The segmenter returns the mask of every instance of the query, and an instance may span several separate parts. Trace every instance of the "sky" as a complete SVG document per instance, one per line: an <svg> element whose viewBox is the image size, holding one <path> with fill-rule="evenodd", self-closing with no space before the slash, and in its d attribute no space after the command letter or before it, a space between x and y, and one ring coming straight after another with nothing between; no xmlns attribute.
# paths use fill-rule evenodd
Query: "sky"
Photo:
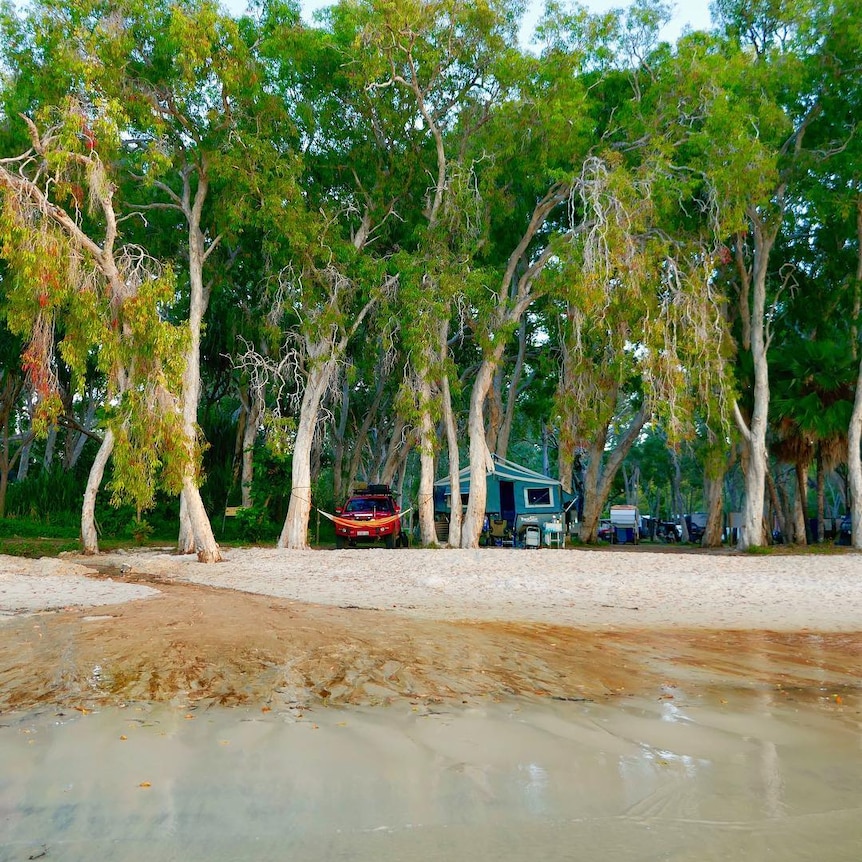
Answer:
<svg viewBox="0 0 862 862"><path fill-rule="evenodd" d="M662 37L670 41L674 41L688 25L693 29L705 29L710 25L709 0L681 0L674 4L676 15L668 28L662 33ZM542 12L545 0L528 0L529 5L525 19L522 38L528 40L532 33L532 29ZM596 12L606 11L612 8L624 8L631 4L628 0L580 0L589 10ZM333 4L334 0L299 0L304 18L311 22L314 10ZM245 8L246 0L222 0L226 8L235 14L241 12Z"/></svg>

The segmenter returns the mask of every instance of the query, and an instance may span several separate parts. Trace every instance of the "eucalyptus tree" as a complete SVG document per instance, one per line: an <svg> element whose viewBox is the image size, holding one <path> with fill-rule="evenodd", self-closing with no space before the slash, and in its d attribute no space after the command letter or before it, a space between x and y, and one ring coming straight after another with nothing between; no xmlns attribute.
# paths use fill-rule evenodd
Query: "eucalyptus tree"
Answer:
<svg viewBox="0 0 862 862"><path fill-rule="evenodd" d="M106 31L104 52L122 72L106 84L112 96L125 101L129 115L129 132L125 143L131 171L137 171L139 185L128 191L138 210L145 214L158 210L174 214L187 235L181 249L187 268L189 346L183 378L183 419L186 441L191 450L199 452L200 351L201 329L207 309L211 286L205 278L205 264L213 256L227 233L240 229L238 222L249 221L243 206L248 205L247 184L238 175L246 172L260 150L259 127L274 135L274 129L262 122L258 96L262 75L248 41L255 36L207 0L190 0L168 6L153 2L128 7ZM179 545L184 552L196 551L200 560L217 561L221 555L199 492L199 477L191 461L183 480ZM259 126L247 116L253 111Z"/></svg>
<svg viewBox="0 0 862 862"><path fill-rule="evenodd" d="M833 3L809 2L790 6L752 0L718 0L712 7L727 35L723 49L711 59L701 56L711 71L712 85L703 133L708 137L704 170L710 177L717 207L724 213L725 224L734 224L732 245L740 322L740 348L751 355L753 370L749 417L737 408L734 414L744 442L745 494L744 523L739 542L741 548L762 544L764 532L763 512L767 430L770 393L768 351L772 338L771 309L777 295L789 286L789 270L775 271L773 253L786 217L812 167L829 158L831 147L810 146L818 137L817 129L830 121L825 108L842 74L829 59L826 36L832 26Z"/></svg>
<svg viewBox="0 0 862 862"><path fill-rule="evenodd" d="M815 206L820 222L834 238L832 242L820 243L833 267L833 283L845 296L845 319L850 323L846 351L858 365L855 384L855 396L847 431L847 455L853 547L862 550L862 346L859 341L862 330L862 168L862 146L859 134L859 118L862 111L862 69L859 63L862 41L859 22L862 17L862 4L857 0L837 0L821 10L819 17L822 39L819 52L824 122L818 128L818 148L831 156L826 162L816 164L809 199Z"/></svg>
<svg viewBox="0 0 862 862"><path fill-rule="evenodd" d="M345 151L354 162L341 168L343 198L354 203L354 235L357 247L380 255L394 250L393 264L399 272L398 338L409 359L400 404L418 430L420 467L418 506L422 543L436 544L433 521L433 488L438 418L445 428L450 476L457 487L459 469L458 442L452 405L453 371L448 341L455 310L479 285L474 258L485 237L486 207L479 190L475 161L483 156L471 144L472 135L486 123L505 92L498 73L515 40L518 6L505 2L468 3L463 0L376 0L357 4L343 4L331 10L329 21L333 39L344 58L345 92L351 94L350 112L367 121L344 135ZM457 506L450 535L455 544L461 539Z"/></svg>
<svg viewBox="0 0 862 862"><path fill-rule="evenodd" d="M561 433L561 476L568 476L576 448L588 448L582 537L594 539L599 518L616 473L650 417L660 420L673 447L694 436L696 408L708 411L720 426L729 414L726 329L722 313L723 296L713 281L717 226L710 208L708 183L692 164L690 116L679 116L690 63L685 50L658 43L657 32L668 11L660 4L640 3L623 13L610 13L601 20L603 38L590 92L597 106L597 144L575 185L575 210L586 228L568 247L568 261L549 277L560 278L562 363L557 400ZM566 28L555 30L557 40L583 42L583 18L563 19Z"/></svg>
<svg viewBox="0 0 862 862"><path fill-rule="evenodd" d="M10 329L26 341L22 362L38 401L33 423L43 432L62 410L53 356L58 347L79 385L84 379L92 356L109 381L107 426L89 477L82 509L82 540L85 553L95 553L99 549L93 509L107 459L113 454L115 467L112 485L115 500L132 500L139 509L151 507L160 477L172 489L191 456L178 433L179 413L177 357L184 356L184 336L160 317L159 308L173 296L174 282L171 271L149 257L141 247L121 243L113 171L121 145L115 116L69 95L61 104L48 106L21 120L29 136L29 147L19 154L0 158L0 246L5 263L6 313ZM58 346L55 342L54 331L61 323L64 334Z"/></svg>

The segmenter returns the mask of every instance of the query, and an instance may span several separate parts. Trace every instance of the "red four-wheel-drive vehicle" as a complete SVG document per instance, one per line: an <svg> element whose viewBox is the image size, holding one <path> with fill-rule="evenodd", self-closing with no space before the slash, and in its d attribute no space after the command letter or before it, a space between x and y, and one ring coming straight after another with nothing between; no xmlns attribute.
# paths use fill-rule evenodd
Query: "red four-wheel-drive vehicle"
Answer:
<svg viewBox="0 0 862 862"><path fill-rule="evenodd" d="M388 485L371 484L364 488L356 488L343 507L335 508L336 549L358 544L380 541L388 548L404 544L399 517L400 509Z"/></svg>

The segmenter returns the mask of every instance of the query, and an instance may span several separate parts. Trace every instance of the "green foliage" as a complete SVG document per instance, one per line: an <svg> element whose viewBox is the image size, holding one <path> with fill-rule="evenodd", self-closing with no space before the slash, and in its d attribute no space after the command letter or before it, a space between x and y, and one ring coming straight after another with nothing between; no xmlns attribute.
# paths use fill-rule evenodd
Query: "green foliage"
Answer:
<svg viewBox="0 0 862 862"><path fill-rule="evenodd" d="M240 538L247 542L256 543L264 539L272 539L276 537L278 532L278 527L273 523L265 506L256 506L248 508L241 508L236 515L236 524Z"/></svg>

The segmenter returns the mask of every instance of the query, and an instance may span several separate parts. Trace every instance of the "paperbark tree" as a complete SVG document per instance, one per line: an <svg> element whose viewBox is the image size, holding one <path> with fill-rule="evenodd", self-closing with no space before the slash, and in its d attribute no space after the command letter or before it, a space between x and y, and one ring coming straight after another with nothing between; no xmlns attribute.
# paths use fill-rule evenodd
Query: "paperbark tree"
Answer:
<svg viewBox="0 0 862 862"><path fill-rule="evenodd" d="M747 411L735 409L735 417L745 445L745 499L739 545L742 550L763 543L764 490L767 465L766 441L770 392L768 351L771 343L775 293L783 288L783 275L772 272L773 252L788 213L812 165L829 157L829 150L808 150L807 140L824 121L824 105L838 78L833 73L822 74L823 63L832 68L823 36L830 12L818 5L778 9L772 4L751 4L733 0L720 0L714 7L729 36L729 54L716 92L724 91L723 101L711 103L707 125L711 139L706 172L710 175L719 208L737 215L739 223L734 236L734 257L737 274L742 349L751 354L752 374ZM727 133L729 119L736 131L732 140ZM733 116L726 115L728 104L735 106Z"/></svg>
<svg viewBox="0 0 862 862"><path fill-rule="evenodd" d="M343 359L347 346L382 295L396 287L393 280L387 281L363 301L357 310L351 309L349 303L351 298L356 302L356 286L342 273L331 266L324 269L310 268L300 276L289 277L288 289L298 300L294 307L305 310L300 335L305 376L293 449L290 501L286 518L278 542L278 547L294 550L306 549L308 545L308 523L312 504L311 455L321 404L325 394L334 381L338 365Z"/></svg>
<svg viewBox="0 0 862 862"><path fill-rule="evenodd" d="M176 423L178 419L176 359L184 344L176 329L159 318L158 309L173 293L174 280L139 248L119 245L118 217L114 202L115 186L102 156L115 154L119 145L117 129L110 116L86 112L79 101L69 98L56 124L42 131L34 120L23 118L32 146L20 155L0 160L2 254L10 271L7 318L11 329L30 341L23 355L24 367L39 401L35 424L43 429L63 410L53 366L55 324L62 322L65 334L58 346L79 384L84 381L91 352L109 382L108 397L117 402L108 409L108 428L91 471L82 511L82 543L85 554L98 552L93 505L107 459L113 452L115 459L114 500L131 499L140 509L151 507L160 476L170 488L192 453L177 446ZM90 208L83 207L85 194L90 198Z"/></svg>

